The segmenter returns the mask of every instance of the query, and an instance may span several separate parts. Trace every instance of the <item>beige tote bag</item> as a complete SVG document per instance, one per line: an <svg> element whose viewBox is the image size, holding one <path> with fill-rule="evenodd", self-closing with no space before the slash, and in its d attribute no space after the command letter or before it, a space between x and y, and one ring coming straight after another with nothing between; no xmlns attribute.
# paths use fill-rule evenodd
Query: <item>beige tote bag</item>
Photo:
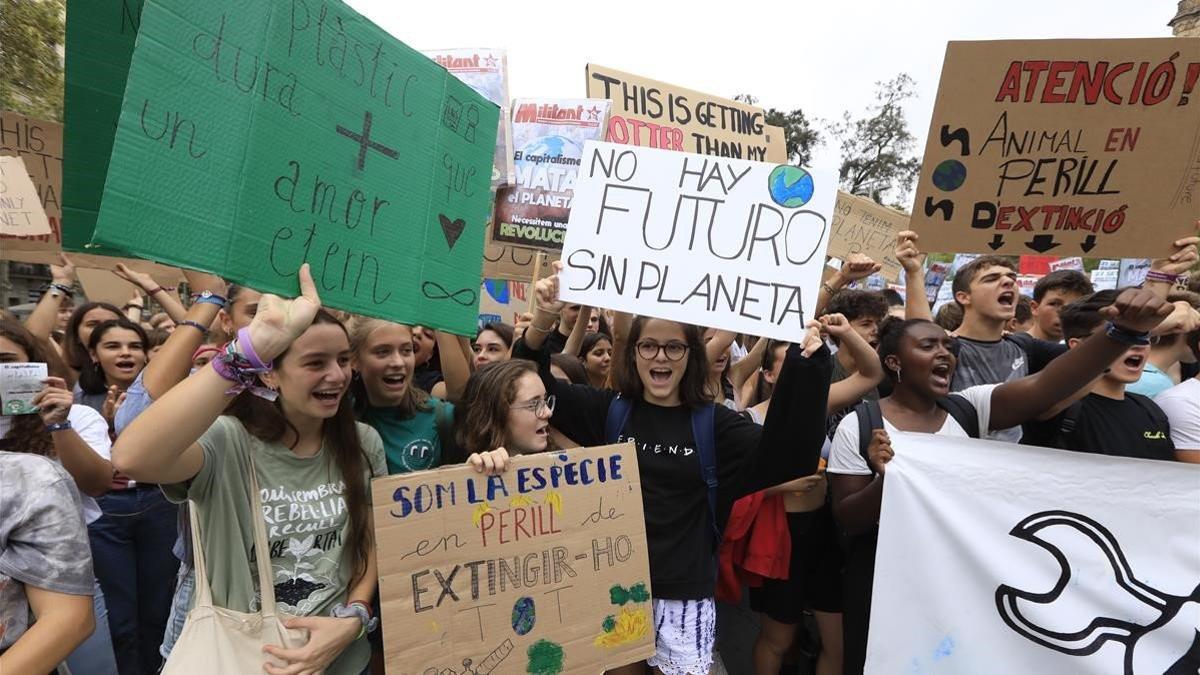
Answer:
<svg viewBox="0 0 1200 675"><path fill-rule="evenodd" d="M261 600L261 611L257 613L244 613L214 606L200 534L200 525L195 503L189 505L195 572L195 604L188 614L182 631L162 671L163 675L192 675L199 672L230 674L263 672L263 664L269 660L279 666L285 666L261 650L265 644L294 648L307 643L307 631L286 629L283 624L290 616L277 612L267 536L263 518L256 470L252 455L250 461L250 497Z"/></svg>

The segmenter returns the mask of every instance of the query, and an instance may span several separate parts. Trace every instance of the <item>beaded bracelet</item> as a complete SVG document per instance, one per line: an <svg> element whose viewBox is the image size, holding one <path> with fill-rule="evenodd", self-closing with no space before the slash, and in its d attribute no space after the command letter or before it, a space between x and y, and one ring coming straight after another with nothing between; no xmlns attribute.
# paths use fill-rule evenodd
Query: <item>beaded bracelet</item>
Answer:
<svg viewBox="0 0 1200 675"><path fill-rule="evenodd" d="M176 322L176 327L185 326L192 327L200 331L202 335L207 336L209 330L202 324L192 320L184 319Z"/></svg>

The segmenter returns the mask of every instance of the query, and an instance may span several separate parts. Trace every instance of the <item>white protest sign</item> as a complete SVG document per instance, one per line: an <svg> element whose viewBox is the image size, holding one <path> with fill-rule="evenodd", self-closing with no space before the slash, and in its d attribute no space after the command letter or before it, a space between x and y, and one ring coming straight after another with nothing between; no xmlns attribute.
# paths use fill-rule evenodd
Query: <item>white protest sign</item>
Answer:
<svg viewBox="0 0 1200 675"><path fill-rule="evenodd" d="M1105 290L1113 290L1117 288L1119 277L1119 269L1109 269L1099 268L1094 270L1090 274L1090 279L1096 291Z"/></svg>
<svg viewBox="0 0 1200 675"><path fill-rule="evenodd" d="M1051 272L1065 270L1084 271L1084 264L1082 258L1078 257L1066 257L1049 263L1049 268Z"/></svg>
<svg viewBox="0 0 1200 675"><path fill-rule="evenodd" d="M37 191L21 158L13 156L0 156L0 234L12 236L34 236L51 234L51 228Z"/></svg>
<svg viewBox="0 0 1200 675"><path fill-rule="evenodd" d="M1121 262L1119 279L1118 283L1119 287L1136 286L1142 285L1149 270L1152 262L1150 258L1123 258Z"/></svg>
<svg viewBox="0 0 1200 675"><path fill-rule="evenodd" d="M936 435L893 433L894 460L887 466L877 550L866 673L917 673L1125 675L1196 672L1196 665L1185 656L1194 646L1200 611L1200 465L1114 457ZM1037 480L1030 480L1029 467L1037 467Z"/></svg>
<svg viewBox="0 0 1200 675"><path fill-rule="evenodd" d="M568 301L790 341L799 340L811 315L819 288L836 194L837 178L833 172L591 141L585 146L564 246L561 296Z"/></svg>

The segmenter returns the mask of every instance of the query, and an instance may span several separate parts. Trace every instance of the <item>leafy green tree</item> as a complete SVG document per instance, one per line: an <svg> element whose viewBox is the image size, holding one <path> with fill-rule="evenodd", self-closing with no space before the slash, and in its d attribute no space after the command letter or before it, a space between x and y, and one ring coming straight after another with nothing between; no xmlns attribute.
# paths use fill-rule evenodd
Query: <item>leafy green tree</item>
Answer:
<svg viewBox="0 0 1200 675"><path fill-rule="evenodd" d="M810 162L813 149L821 144L820 134L812 125L801 109L796 109L789 112L771 108L765 111L765 124L783 128L785 132L785 143L789 162L795 165L806 166ZM758 99L748 94L739 94L733 99L752 105L757 105Z"/></svg>
<svg viewBox="0 0 1200 675"><path fill-rule="evenodd" d="M853 194L867 197L881 204L900 201L911 191L920 169L920 157L915 154L916 139L909 130L903 107L904 103L915 95L915 80L903 73L890 81L877 83L876 104L871 107L868 116L854 118L849 111L845 112L841 122L829 124L828 132L839 142L842 156L839 176L843 189Z"/></svg>
<svg viewBox="0 0 1200 675"><path fill-rule="evenodd" d="M65 19L64 0L0 0L0 109L7 109L34 117L61 121L63 105L63 71L62 48L64 43Z"/></svg>

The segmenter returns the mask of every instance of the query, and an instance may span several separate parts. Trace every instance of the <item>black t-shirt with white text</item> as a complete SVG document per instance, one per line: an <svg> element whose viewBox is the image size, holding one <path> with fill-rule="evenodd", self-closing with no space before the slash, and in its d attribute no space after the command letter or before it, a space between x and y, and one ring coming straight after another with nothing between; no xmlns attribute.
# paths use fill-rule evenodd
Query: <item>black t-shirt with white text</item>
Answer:
<svg viewBox="0 0 1200 675"><path fill-rule="evenodd" d="M692 412L687 406L663 407L635 399L619 442L634 441L637 447L652 586L656 599L700 599L714 596L716 577L713 534L709 519L708 490L701 477L700 461L692 431ZM717 520L722 529L734 501L745 495L816 471L824 438L824 424L831 364L828 351L823 349L807 359L791 347L773 395L767 425L762 427L721 405L715 406L713 421L717 470ZM549 352L545 349L533 351L518 339L512 357L535 361L548 392L558 400L550 423L562 433L587 448L606 444L604 425L615 392L559 382L549 371Z"/></svg>

